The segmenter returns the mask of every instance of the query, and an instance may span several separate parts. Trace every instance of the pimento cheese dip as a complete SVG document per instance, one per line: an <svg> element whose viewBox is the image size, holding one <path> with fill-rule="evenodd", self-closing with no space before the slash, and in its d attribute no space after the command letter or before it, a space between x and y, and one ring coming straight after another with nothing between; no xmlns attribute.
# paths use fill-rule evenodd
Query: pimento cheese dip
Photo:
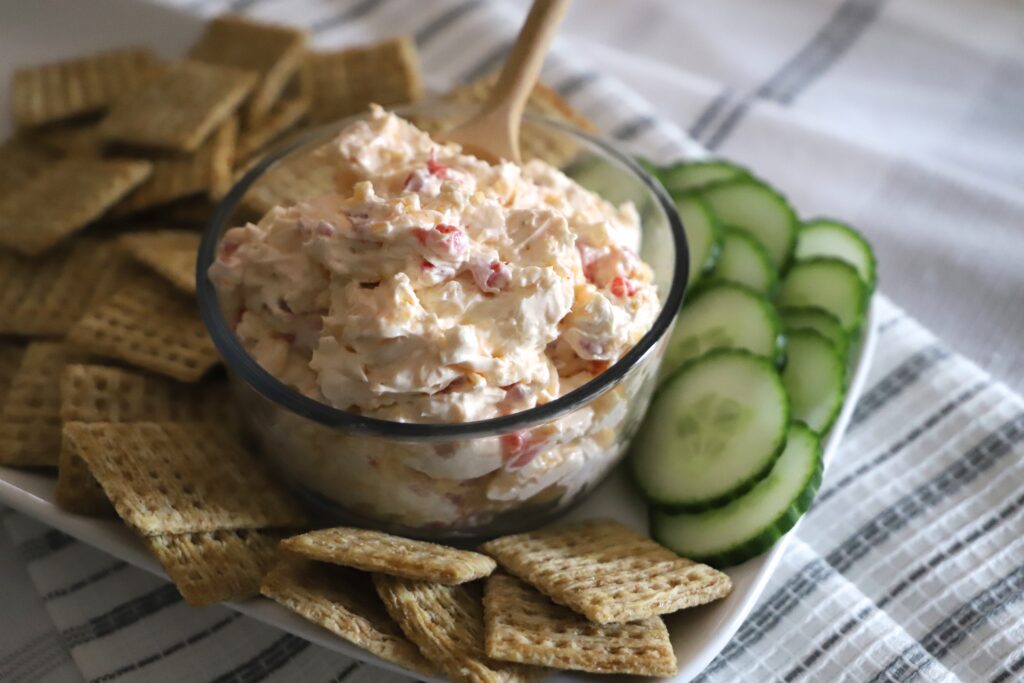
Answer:
<svg viewBox="0 0 1024 683"><path fill-rule="evenodd" d="M351 124L316 154L335 169L336 192L270 211L260 220L225 232L209 274L240 343L265 370L304 395L345 411L396 422L461 423L516 413L553 400L586 383L616 361L649 330L661 308L651 270L638 256L641 226L633 205L613 206L543 161L489 164L449 144L440 144L409 122L375 107L367 119ZM459 524L560 483L563 494L587 479L578 471L606 458L614 435L604 434L605 444L589 444L601 429L616 431L623 411L607 400L603 415L577 413L539 429L443 446L396 449L348 442L344 453L294 465L304 479L314 479L324 495L405 524ZM345 491L330 489L331 472L339 468ZM400 502L394 488L405 483L411 489ZM352 493L352 479L362 480L362 491Z"/></svg>

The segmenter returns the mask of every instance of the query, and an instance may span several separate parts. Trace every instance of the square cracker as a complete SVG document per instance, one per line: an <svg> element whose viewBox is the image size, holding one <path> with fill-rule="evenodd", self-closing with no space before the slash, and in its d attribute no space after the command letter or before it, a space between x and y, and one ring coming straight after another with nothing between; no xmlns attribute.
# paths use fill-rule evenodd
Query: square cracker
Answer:
<svg viewBox="0 0 1024 683"><path fill-rule="evenodd" d="M62 156L87 157L95 157L102 156L105 150L105 144L100 134L98 121L90 121L61 124L55 124L32 132L31 137L36 143L53 153Z"/></svg>
<svg viewBox="0 0 1024 683"><path fill-rule="evenodd" d="M606 674L626 674L650 676L671 676L677 673L677 664L667 628L659 616L625 624L597 625L569 609L555 604L542 594L514 577L498 572L487 579L484 598L486 652L491 658L567 670L576 670Z"/></svg>
<svg viewBox="0 0 1024 683"><path fill-rule="evenodd" d="M0 199L0 245L28 255L39 254L53 247L100 216L120 199L146 179L153 167L148 161L138 161L77 158L57 161L27 182L17 191Z"/></svg>
<svg viewBox="0 0 1024 683"><path fill-rule="evenodd" d="M307 153L286 159L272 168L252 185L241 201L245 209L261 216L276 206L290 206L300 202L330 193L335 190L335 179L336 168L327 157L313 150Z"/></svg>
<svg viewBox="0 0 1024 683"><path fill-rule="evenodd" d="M147 267L183 292L194 295L196 291L196 280L195 275L196 261L201 235L193 231L183 230L156 230L158 231L138 232L124 235L119 239L120 243L136 261Z"/></svg>
<svg viewBox="0 0 1024 683"><path fill-rule="evenodd" d="M0 252L0 333L30 336L63 336L90 308L110 295L130 274L132 266L128 257L120 250L115 242L90 239L80 239L34 259L7 252Z"/></svg>
<svg viewBox="0 0 1024 683"><path fill-rule="evenodd" d="M274 531L242 529L191 533L187 534L152 536L145 539L148 549L156 557L187 603L193 606L203 606L229 600L238 600L258 595L262 578L276 562L279 553L277 546L281 533Z"/></svg>
<svg viewBox="0 0 1024 683"><path fill-rule="evenodd" d="M233 168L238 127L235 119L231 118L219 126L216 131L203 142L197 151L190 154L172 154L153 157L153 172L148 179L120 202L111 212L117 216L148 210L184 198L207 193L211 197L219 196L229 189L233 179Z"/></svg>
<svg viewBox="0 0 1024 683"><path fill-rule="evenodd" d="M232 429L237 429L238 416L229 395L227 383L221 379L192 384L183 384L158 376L108 366L72 364L65 367L60 380L61 418L65 425L71 422L196 421L202 421ZM58 504L69 511L90 515L113 514L113 507L69 438L62 439L56 494Z"/></svg>
<svg viewBox="0 0 1024 683"><path fill-rule="evenodd" d="M408 36L401 36L373 45L334 52L310 52L307 58L307 65L313 96L310 113L311 122L315 124L325 123L365 111L370 104L378 104L385 107L413 102L422 96L422 85L419 62L414 43Z"/></svg>
<svg viewBox="0 0 1024 683"><path fill-rule="evenodd" d="M306 558L351 567L365 571L382 573L407 578L446 584L459 584L485 577L493 571L496 565L489 556L422 541L408 539L376 531L346 527L337 527L313 531L281 541L283 549Z"/></svg>
<svg viewBox="0 0 1024 683"><path fill-rule="evenodd" d="M65 425L64 435L85 461L122 519L145 536L192 533L218 530L274 527L299 528L305 525L305 516L268 468L244 450L235 438L222 428L203 423L113 422L73 422Z"/></svg>
<svg viewBox="0 0 1024 683"><path fill-rule="evenodd" d="M15 374L21 363L25 350L25 344L9 339L0 339L0 415L1 415L8 391Z"/></svg>
<svg viewBox="0 0 1024 683"><path fill-rule="evenodd" d="M425 675L435 675L436 671L391 619L374 591L369 575L350 569L302 560L286 560L270 571L263 580L260 592L283 606L380 658Z"/></svg>
<svg viewBox="0 0 1024 683"><path fill-rule="evenodd" d="M13 375L0 416L0 464L20 466L56 466L58 462L61 440L59 377L65 365L77 357L61 342L34 342L27 347L18 368Z"/></svg>
<svg viewBox="0 0 1024 683"><path fill-rule="evenodd" d="M78 514L92 516L113 516L116 512L102 488L90 472L88 466L81 457L77 447L65 434L62 438L59 457L57 484L55 490L56 503L63 509Z"/></svg>
<svg viewBox="0 0 1024 683"><path fill-rule="evenodd" d="M236 429L239 419L226 379L220 378L189 384L184 384L156 375L109 366L72 363L64 368L60 378L61 417L64 422L123 422L146 421L169 422L207 422L230 429Z"/></svg>
<svg viewBox="0 0 1024 683"><path fill-rule="evenodd" d="M118 96L153 76L160 61L150 49L136 47L111 50L57 62L18 69L13 75L11 95L14 119L21 126L32 126L66 119L103 110Z"/></svg>
<svg viewBox="0 0 1024 683"><path fill-rule="evenodd" d="M48 149L36 143L33 137L21 135L7 140L0 144L0 199L19 189L29 180L33 178L49 167L55 158L53 153Z"/></svg>
<svg viewBox="0 0 1024 683"><path fill-rule="evenodd" d="M567 606L598 624L619 623L639 620L710 602L726 596L732 588L729 576L710 567L682 558L645 536L616 521L598 519L553 526L531 532L503 537L483 544L481 550L495 558L502 568L537 588L557 603Z"/></svg>
<svg viewBox="0 0 1024 683"><path fill-rule="evenodd" d="M229 118L252 89L257 77L253 72L197 62L184 61L165 67L159 75L119 97L112 105L108 114L100 124L100 130L107 141L184 152L194 152L215 128Z"/></svg>
<svg viewBox="0 0 1024 683"><path fill-rule="evenodd" d="M244 107L246 123L256 123L266 115L277 101L289 80L302 65L307 37L306 32L297 28L255 21L239 16L228 15L215 18L207 24L204 32L189 52L188 58L201 62L249 70L259 74L259 79Z"/></svg>
<svg viewBox="0 0 1024 683"><path fill-rule="evenodd" d="M470 683L511 683L536 680L546 673L544 669L494 660L486 655L484 643L483 610L480 585L475 583L452 586L412 580L378 574L373 574L374 585L388 612L409 639L415 643L423 655L454 681Z"/></svg>
<svg viewBox="0 0 1024 683"><path fill-rule="evenodd" d="M257 123L246 128L240 133L236 153L237 161L249 161L266 147L297 125L300 120L309 112L310 100L304 97L294 97L279 102Z"/></svg>
<svg viewBox="0 0 1024 683"><path fill-rule="evenodd" d="M155 275L145 273L124 284L118 292L85 315L69 331L67 340L74 348L103 357L116 359L185 382L197 381L220 360L199 316L195 302Z"/></svg>

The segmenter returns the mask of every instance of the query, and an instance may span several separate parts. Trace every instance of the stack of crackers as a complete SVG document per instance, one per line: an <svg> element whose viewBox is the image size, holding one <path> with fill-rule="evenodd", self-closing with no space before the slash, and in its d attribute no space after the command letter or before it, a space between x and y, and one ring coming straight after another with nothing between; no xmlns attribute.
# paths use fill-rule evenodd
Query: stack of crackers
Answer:
<svg viewBox="0 0 1024 683"><path fill-rule="evenodd" d="M508 683L535 680L555 669L654 676L674 675L678 666L662 615L720 599L732 590L729 577L715 569L683 559L641 534L611 520L589 520L496 539L472 552L350 527L318 530L282 540L283 558L263 580L262 594L381 658L420 673L445 675L455 681Z"/></svg>
<svg viewBox="0 0 1024 683"><path fill-rule="evenodd" d="M197 313L195 269L198 245L216 200L228 190L238 173L285 134L369 108L370 104L404 105L421 97L417 53L408 37L331 53L308 52L305 31L227 15L213 20L183 58L166 61L145 47L129 47L17 70L10 87L16 135L0 144L0 465L57 469L56 499L64 509L78 514L119 516L140 535L191 604L201 604L256 595L263 576L276 559L278 539L308 527L304 514L244 443L220 360Z"/></svg>

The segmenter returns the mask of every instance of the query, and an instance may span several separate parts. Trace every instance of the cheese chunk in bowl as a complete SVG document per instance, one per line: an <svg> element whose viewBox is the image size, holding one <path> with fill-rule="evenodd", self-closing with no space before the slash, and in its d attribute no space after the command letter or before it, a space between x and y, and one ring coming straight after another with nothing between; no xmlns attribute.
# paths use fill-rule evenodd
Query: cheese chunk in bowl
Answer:
<svg viewBox="0 0 1024 683"><path fill-rule="evenodd" d="M653 392L661 348L682 298L687 262L685 240L670 201L640 169L606 144L550 121L529 120L574 151L564 170L539 159L491 164L437 141L414 124L452 116L421 108L395 114L374 107L369 113L314 132L264 160L242 179L220 206L201 249L198 267L202 315L224 359L253 434L306 500L330 518L428 538L481 537L535 526L559 514L594 487L624 453Z"/></svg>

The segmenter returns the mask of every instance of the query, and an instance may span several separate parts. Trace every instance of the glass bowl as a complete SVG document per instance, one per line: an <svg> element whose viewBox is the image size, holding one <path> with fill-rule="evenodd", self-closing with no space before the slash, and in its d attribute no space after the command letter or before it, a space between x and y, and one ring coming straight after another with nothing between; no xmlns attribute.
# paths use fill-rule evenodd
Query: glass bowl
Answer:
<svg viewBox="0 0 1024 683"><path fill-rule="evenodd" d="M652 267L662 307L651 329L619 360L587 383L548 403L510 415L473 422L438 424L392 422L340 410L299 393L263 369L240 344L224 315L214 286L206 275L224 231L256 218L273 204L295 202L321 193L333 170L316 168L311 153L361 115L314 130L278 146L243 176L220 203L203 238L197 262L198 297L203 320L226 365L243 418L262 453L283 472L297 494L324 523L340 523L375 528L412 537L450 541L480 539L537 527L564 513L596 487L623 456L642 419L656 385L662 353L683 298L689 260L683 228L672 202L658 183L612 144L559 122L529 116L523 123L524 154L541 153L580 183L616 204L632 200L642 220L642 258ZM471 112L464 108L423 105L395 111L433 133L466 118Z"/></svg>

